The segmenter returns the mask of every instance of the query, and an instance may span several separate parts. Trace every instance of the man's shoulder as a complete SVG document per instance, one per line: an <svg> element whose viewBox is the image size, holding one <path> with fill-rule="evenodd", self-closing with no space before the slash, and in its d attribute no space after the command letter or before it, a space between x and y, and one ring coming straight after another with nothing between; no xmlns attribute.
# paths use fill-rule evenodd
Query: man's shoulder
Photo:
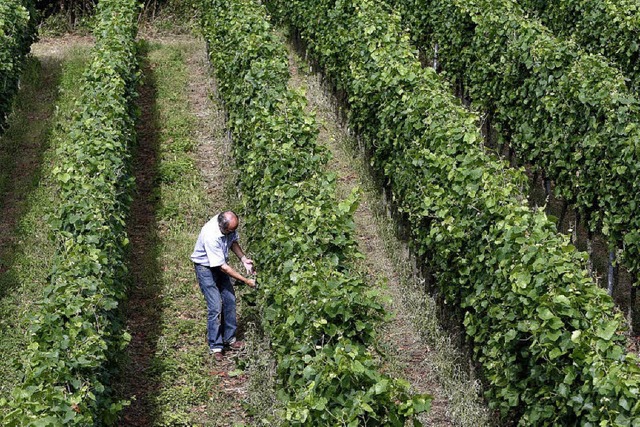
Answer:
<svg viewBox="0 0 640 427"><path fill-rule="evenodd" d="M203 233L209 237L216 238L223 236L223 235L220 230L219 227L217 220L217 216L210 220L204 225L203 229Z"/></svg>

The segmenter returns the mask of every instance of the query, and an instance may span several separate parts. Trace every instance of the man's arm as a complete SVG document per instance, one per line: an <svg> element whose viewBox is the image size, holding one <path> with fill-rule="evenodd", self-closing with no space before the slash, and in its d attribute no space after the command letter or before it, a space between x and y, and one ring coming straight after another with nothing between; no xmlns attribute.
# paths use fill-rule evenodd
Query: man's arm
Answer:
<svg viewBox="0 0 640 427"><path fill-rule="evenodd" d="M255 287L255 280L246 278L239 273L232 267L229 264L225 263L224 264L220 266L221 271L233 278L240 281L244 282L246 284L251 287Z"/></svg>

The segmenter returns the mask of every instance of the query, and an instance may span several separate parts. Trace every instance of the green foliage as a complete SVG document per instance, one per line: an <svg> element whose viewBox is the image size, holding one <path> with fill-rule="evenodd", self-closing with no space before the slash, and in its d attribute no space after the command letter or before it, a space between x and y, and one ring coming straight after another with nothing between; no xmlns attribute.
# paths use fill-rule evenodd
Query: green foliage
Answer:
<svg viewBox="0 0 640 427"><path fill-rule="evenodd" d="M129 148L133 138L133 111L131 103L137 78L135 39L137 6L134 0L120 0L101 4L98 24L95 29L96 41L90 64L82 79L82 92L72 119L61 132L62 138L57 143L57 157L63 160L54 167L53 174L60 200L49 220L58 250L49 284L32 320L31 341L23 361L25 383L15 389L9 410L2 418L2 425L88 425L112 423L124 403L111 398L112 358L127 344L128 336L122 329L118 314L118 301L124 297L125 249L127 243L125 220L128 210L132 180L129 170Z"/></svg>
<svg viewBox="0 0 640 427"><path fill-rule="evenodd" d="M447 75L463 83L474 103L491 114L492 124L526 161L543 170L555 183L555 193L575 206L592 231L600 230L608 239L611 246L624 246L623 263L632 274L640 272L640 216L636 215L640 202L640 129L637 119L640 113L640 101L626 88L624 76L601 56L583 53L574 42L558 39L536 20L527 17L513 0L442 1L438 0L402 0L396 2L416 42L421 46L438 45L438 58Z"/></svg>
<svg viewBox="0 0 640 427"><path fill-rule="evenodd" d="M10 112L12 99L18 88L18 83L24 64L24 59L30 50L30 46L36 37L35 10L30 0L3 0L0 4L0 131L5 127L6 115Z"/></svg>
<svg viewBox="0 0 640 427"><path fill-rule="evenodd" d="M45 218L51 211L55 191L52 185L49 165L57 162L51 147L53 139L53 123L60 122L64 114L68 114L71 101L79 93L77 83L85 67L87 50L63 50L50 61L40 62L36 57L27 59L25 69L21 77L21 90L16 94L14 110L9 120L7 130L0 138L0 192L6 204L11 198L10 194L21 195L22 200L12 204L12 211L8 217L0 219L5 222L13 217L18 220L15 229L4 228L4 239L13 235L14 244L0 245L0 262L5 270L0 275L0 370L3 374L0 383L0 400L9 398L13 389L23 380L23 372L17 360L21 359L29 342L27 331L30 325L30 314L35 302L41 298L43 289L47 284L55 252L55 244L48 238L50 227ZM37 122L32 121L33 117L40 118Z"/></svg>
<svg viewBox="0 0 640 427"><path fill-rule="evenodd" d="M458 304L465 311L464 324L489 387L487 395L493 407L520 417L520 425L585 425L638 426L640 422L640 369L636 355L624 353L623 318L605 292L590 280L584 268L586 259L560 234L541 211L531 212L523 195L524 175L482 152L478 117L461 106L433 70L422 68L401 27L399 16L389 13L383 4L369 0L273 0L269 2L273 15L293 26L314 57L340 89L348 94L350 121L372 153L372 164L386 178L396 206L412 226L413 248L421 257L448 302ZM465 28L457 23L448 29L453 34ZM458 55L469 55L468 51L460 48Z"/></svg>
<svg viewBox="0 0 640 427"><path fill-rule="evenodd" d="M251 0L211 0L204 4L203 29L210 48L210 57L218 76L220 91L229 112L229 125L233 133L235 156L241 171L240 182L247 214L247 229L251 231L252 249L260 263L260 305L263 311L264 327L268 332L277 361L277 369L280 380L278 396L286 405L284 425L325 426L342 425L401 426L415 414L429 409L430 396L409 396L407 383L382 375L370 349L375 343L374 328L384 316L383 308L363 277L352 269L350 261L359 256L354 239L353 213L357 202L355 196L339 203L335 195L335 177L322 172L329 155L316 143L317 127L315 119L304 111L306 102L301 94L286 89L289 76L287 56L284 44L272 30L263 7Z"/></svg>
<svg viewBox="0 0 640 427"><path fill-rule="evenodd" d="M152 1L147 1L142 16L146 19L147 23L152 25L154 29L174 34L179 33L192 33L197 32L197 27L199 23L199 8L200 0L154 0Z"/></svg>
<svg viewBox="0 0 640 427"><path fill-rule="evenodd" d="M639 91L640 85L640 4L637 0L565 0L557 1L535 0L518 1L524 7L536 11L543 23L555 32L559 36L573 39L589 52L599 54L616 63L626 74L635 93Z"/></svg>

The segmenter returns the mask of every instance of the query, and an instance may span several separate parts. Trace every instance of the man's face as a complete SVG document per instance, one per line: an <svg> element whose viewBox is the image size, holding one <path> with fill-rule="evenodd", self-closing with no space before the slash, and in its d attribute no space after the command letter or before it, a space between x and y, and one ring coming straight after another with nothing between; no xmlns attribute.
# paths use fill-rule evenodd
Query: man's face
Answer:
<svg viewBox="0 0 640 427"><path fill-rule="evenodd" d="M236 230L237 227L233 227L229 226L230 227L223 228L221 231L223 235L228 235L232 233Z"/></svg>

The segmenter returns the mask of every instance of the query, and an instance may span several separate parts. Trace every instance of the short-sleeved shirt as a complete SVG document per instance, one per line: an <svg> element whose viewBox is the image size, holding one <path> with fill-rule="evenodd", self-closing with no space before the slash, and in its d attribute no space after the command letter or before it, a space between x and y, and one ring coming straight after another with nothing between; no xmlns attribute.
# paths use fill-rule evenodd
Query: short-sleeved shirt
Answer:
<svg viewBox="0 0 640 427"><path fill-rule="evenodd" d="M225 236L221 231L218 224L218 214L203 226L198 238L193 252L190 258L194 263L210 267L218 267L228 262L228 252L233 242L238 240L238 233L235 231Z"/></svg>

